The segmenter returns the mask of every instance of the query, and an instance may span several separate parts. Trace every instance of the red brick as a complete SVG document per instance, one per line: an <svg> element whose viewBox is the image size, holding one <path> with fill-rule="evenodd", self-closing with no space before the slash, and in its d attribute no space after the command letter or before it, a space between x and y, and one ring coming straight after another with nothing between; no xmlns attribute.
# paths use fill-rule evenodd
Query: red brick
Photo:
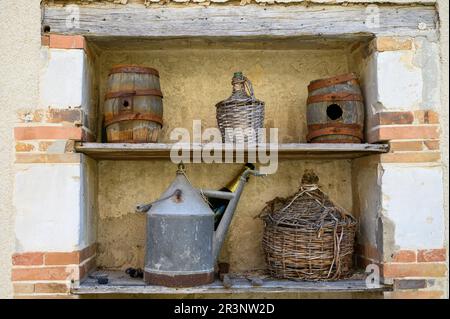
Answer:
<svg viewBox="0 0 450 319"><path fill-rule="evenodd" d="M79 109L51 109L47 111L47 122L50 123L76 123L81 124L82 120L82 111Z"/></svg>
<svg viewBox="0 0 450 319"><path fill-rule="evenodd" d="M422 151L424 147L424 145L423 141L391 141L390 144L390 150L391 152L410 151Z"/></svg>
<svg viewBox="0 0 450 319"><path fill-rule="evenodd" d="M427 278L428 277L445 277L447 270L446 263L403 263L405 264L397 263L390 264L383 264L383 273L384 277L389 278L419 277Z"/></svg>
<svg viewBox="0 0 450 319"><path fill-rule="evenodd" d="M384 296L388 299L439 299L443 298L445 292L441 291L396 291L392 292L386 292Z"/></svg>
<svg viewBox="0 0 450 319"><path fill-rule="evenodd" d="M428 141L424 141L424 144L428 150L439 150L440 148L440 141L438 140L426 140Z"/></svg>
<svg viewBox="0 0 450 319"><path fill-rule="evenodd" d="M20 281L43 280L65 280L70 279L78 275L73 269L73 271L64 267L43 267L39 268L17 268L12 270L12 281Z"/></svg>
<svg viewBox="0 0 450 319"><path fill-rule="evenodd" d="M77 35L73 36L65 35L59 35L53 34L51 35L50 36L50 48L63 49L85 49L85 38L82 36Z"/></svg>
<svg viewBox="0 0 450 319"><path fill-rule="evenodd" d="M440 152L401 152L399 153L394 153L384 154L380 155L380 162L385 163L428 163L437 162L441 160L441 156Z"/></svg>
<svg viewBox="0 0 450 319"><path fill-rule="evenodd" d="M403 125L401 126L379 126L375 128L368 133L368 142L373 143L383 141L395 140L412 139L439 139L439 125L421 125Z"/></svg>
<svg viewBox="0 0 450 319"><path fill-rule="evenodd" d="M35 289L34 284L24 283L14 283L13 286L13 290L14 294L25 294L34 293Z"/></svg>
<svg viewBox="0 0 450 319"><path fill-rule="evenodd" d="M70 289L66 284L60 283L36 283L35 286L35 293L67 293L71 290Z"/></svg>
<svg viewBox="0 0 450 319"><path fill-rule="evenodd" d="M429 110L424 110L426 111L415 111L414 113L414 117L417 123L420 124L438 124L440 123L439 114L433 111Z"/></svg>
<svg viewBox="0 0 450 319"><path fill-rule="evenodd" d="M413 42L411 39L405 38L388 37L384 36L386 37L378 37L374 40L373 45L377 51L382 52L387 51L408 50L412 50L413 48Z"/></svg>
<svg viewBox="0 0 450 319"><path fill-rule="evenodd" d="M405 263L412 262L416 262L417 258L416 257L416 253L415 251L407 250L401 250L403 251L399 251L393 254L392 259L393 262Z"/></svg>
<svg viewBox="0 0 450 319"><path fill-rule="evenodd" d="M44 257L44 261L46 265L64 265L79 264L80 262L80 256L79 252L53 252L49 253L45 253Z"/></svg>
<svg viewBox="0 0 450 319"><path fill-rule="evenodd" d="M412 124L414 120L414 114L411 112L383 112L375 114L375 123L378 123L378 125L397 125Z"/></svg>
<svg viewBox="0 0 450 319"><path fill-rule="evenodd" d="M83 263L79 268L79 278L82 279L92 270L96 268L96 262L95 258L91 258Z"/></svg>
<svg viewBox="0 0 450 319"><path fill-rule="evenodd" d="M90 258L96 254L97 246L97 244L94 244L87 247L80 251L80 262L82 262Z"/></svg>
<svg viewBox="0 0 450 319"><path fill-rule="evenodd" d="M420 262L435 262L446 261L446 249L433 249L431 250L419 250L417 258L419 263Z"/></svg>
<svg viewBox="0 0 450 319"><path fill-rule="evenodd" d="M55 154L39 154L21 153L17 153L15 163L23 163L27 164L36 163L80 163L81 159L81 155L77 153Z"/></svg>
<svg viewBox="0 0 450 319"><path fill-rule="evenodd" d="M78 127L66 126L34 126L32 127L18 127L14 128L14 134L16 140L24 140L47 139L66 139L81 140L82 136L82 129Z"/></svg>
<svg viewBox="0 0 450 319"><path fill-rule="evenodd" d="M46 35L45 36L41 36L41 46L49 46L50 42L50 36Z"/></svg>
<svg viewBox="0 0 450 319"><path fill-rule="evenodd" d="M12 264L16 266L23 266L42 265L43 263L43 256L44 254L40 252L31 252L27 253L18 253L13 255L12 260Z"/></svg>

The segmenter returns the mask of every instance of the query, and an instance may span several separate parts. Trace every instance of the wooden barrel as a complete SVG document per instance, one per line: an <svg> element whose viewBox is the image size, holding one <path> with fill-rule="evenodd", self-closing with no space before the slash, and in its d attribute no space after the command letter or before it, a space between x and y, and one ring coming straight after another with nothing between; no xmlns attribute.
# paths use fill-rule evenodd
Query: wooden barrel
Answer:
<svg viewBox="0 0 450 319"><path fill-rule="evenodd" d="M364 115L364 104L362 95L357 76L352 73L329 78L312 81L308 87L309 94L307 104L307 116L308 132L307 141L311 143L360 143L363 141Z"/></svg>
<svg viewBox="0 0 450 319"><path fill-rule="evenodd" d="M158 71L152 68L133 65L120 65L112 68L109 74L107 92L105 97L104 110L104 125L106 130L107 142L114 143L140 143L157 142L163 123L163 105L162 100L163 96L161 91Z"/></svg>

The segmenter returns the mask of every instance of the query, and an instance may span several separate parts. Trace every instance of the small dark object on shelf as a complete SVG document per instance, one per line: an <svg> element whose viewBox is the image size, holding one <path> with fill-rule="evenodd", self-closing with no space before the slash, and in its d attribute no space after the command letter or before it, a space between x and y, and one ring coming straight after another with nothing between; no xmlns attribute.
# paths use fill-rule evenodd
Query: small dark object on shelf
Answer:
<svg viewBox="0 0 450 319"><path fill-rule="evenodd" d="M247 279L251 282L252 286L257 287L262 286L264 282L262 281L264 280L258 277L250 277Z"/></svg>
<svg viewBox="0 0 450 319"><path fill-rule="evenodd" d="M99 285L104 285L108 284L109 281L108 274L98 274L94 275L90 275L87 277L97 280L97 281Z"/></svg>
<svg viewBox="0 0 450 319"><path fill-rule="evenodd" d="M131 268L131 267L125 270L126 274L133 278L143 278L143 270L140 268Z"/></svg>

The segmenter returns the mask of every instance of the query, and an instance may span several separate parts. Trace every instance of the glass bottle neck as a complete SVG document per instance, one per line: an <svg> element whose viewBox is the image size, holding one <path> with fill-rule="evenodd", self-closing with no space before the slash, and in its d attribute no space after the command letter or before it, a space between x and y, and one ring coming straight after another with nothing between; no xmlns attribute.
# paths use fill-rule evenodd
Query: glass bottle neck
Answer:
<svg viewBox="0 0 450 319"><path fill-rule="evenodd" d="M239 174L231 182L227 184L226 189L230 190L229 191L234 193L236 191L240 181L241 177L246 171L250 170L252 169L248 167L244 167Z"/></svg>

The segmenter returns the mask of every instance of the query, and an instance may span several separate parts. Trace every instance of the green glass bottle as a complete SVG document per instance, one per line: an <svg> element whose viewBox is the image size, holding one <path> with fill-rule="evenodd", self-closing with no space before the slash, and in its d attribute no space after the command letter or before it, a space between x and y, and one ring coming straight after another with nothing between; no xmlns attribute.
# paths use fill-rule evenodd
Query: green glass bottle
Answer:
<svg viewBox="0 0 450 319"><path fill-rule="evenodd" d="M225 199L213 198L208 198L208 201L212 210L213 210L215 217L214 216L215 222L214 229L216 230L219 224L228 205L229 201ZM247 163L238 175L229 183L224 187L220 189L220 191L232 193L236 191L241 177L246 171L255 169L254 165L250 163Z"/></svg>

